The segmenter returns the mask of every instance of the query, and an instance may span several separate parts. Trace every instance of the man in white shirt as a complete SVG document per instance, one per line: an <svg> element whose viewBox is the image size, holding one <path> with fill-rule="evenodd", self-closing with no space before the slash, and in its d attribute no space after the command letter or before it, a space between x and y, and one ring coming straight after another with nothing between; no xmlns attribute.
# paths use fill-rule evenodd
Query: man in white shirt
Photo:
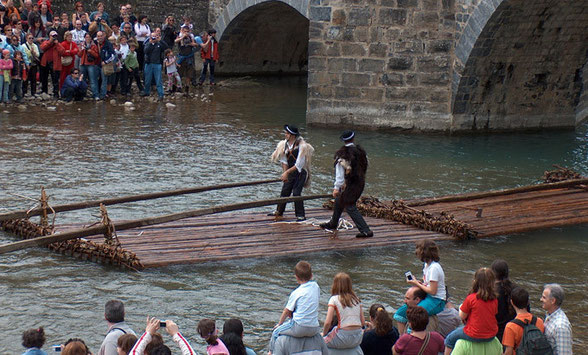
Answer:
<svg viewBox="0 0 588 355"><path fill-rule="evenodd" d="M573 354L572 345L572 327L566 315L561 308L564 298L564 292L562 287L558 284L546 284L541 297L542 307L547 313L544 323L545 329L545 334L552 347L554 355L569 355Z"/></svg>
<svg viewBox="0 0 588 355"><path fill-rule="evenodd" d="M78 53L75 58L75 63L74 67L79 70L80 62L80 57L81 49L83 48L84 38L86 31L82 29L82 24L81 20L76 20L74 25L75 29L71 31L72 37L72 41L77 45L79 49Z"/></svg>
<svg viewBox="0 0 588 355"><path fill-rule="evenodd" d="M310 176L310 163L312 155L314 151L313 147L302 138L297 127L286 124L284 127L285 140L279 142L271 157L272 162L281 164L283 171L280 178L284 183L280 195L281 197L300 196L303 188L309 186ZM303 201L294 202L296 219L300 222L305 220L305 213ZM269 214L271 216L275 216L277 220L281 219L285 209L285 204L278 204L276 211Z"/></svg>

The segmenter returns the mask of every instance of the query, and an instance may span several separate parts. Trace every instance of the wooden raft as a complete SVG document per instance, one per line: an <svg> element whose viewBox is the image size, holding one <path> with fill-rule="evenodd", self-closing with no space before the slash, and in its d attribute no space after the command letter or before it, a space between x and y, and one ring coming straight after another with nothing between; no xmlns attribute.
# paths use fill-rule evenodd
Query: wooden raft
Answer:
<svg viewBox="0 0 588 355"><path fill-rule="evenodd" d="M487 196L485 193L446 197L447 201L443 201L444 198L406 202L415 208L423 209L431 213L437 213L444 211L454 215L456 219L469 224L478 232L478 237L487 237L519 233L528 231L562 226L584 224L588 223L588 189L584 187L577 187L535 191L521 192L507 195ZM481 217L475 217L479 210L481 210Z"/></svg>
<svg viewBox="0 0 588 355"><path fill-rule="evenodd" d="M423 238L442 239L453 239L448 235L423 230L391 221L372 218L365 218L376 236L368 239L356 239L357 229L339 231L336 239L332 238L333 234L324 231L317 226L296 222L293 212L286 212L284 221L275 222L263 212L239 212L190 218L168 223L123 231L117 234L123 248L136 254L145 268L158 267L177 264L185 264L236 259L303 255L314 252L344 250L386 246L402 243L413 243ZM307 209L306 214L308 219L314 218L321 221L327 221L331 215L331 211L317 208ZM58 233L82 227L79 224L56 227ZM103 241L103 235L84 238L99 243ZM343 218L350 219L344 214Z"/></svg>
<svg viewBox="0 0 588 355"><path fill-rule="evenodd" d="M424 238L441 239L453 239L448 235L424 230L392 221L367 217L366 220L375 234L371 239L355 239L356 229L339 231L336 239L331 238L334 234L326 233L317 226L295 222L292 211L286 213L286 221L276 222L261 212L235 212L191 218L159 225L128 230L118 233L123 248L136 254L146 268L183 264L235 259L286 256L303 256L309 253L388 246L405 243L413 243ZM405 201L408 206L434 214L444 211L453 214L456 218L469 224L477 231L480 238L560 226L588 223L588 190L581 187L573 187L534 191L526 191L509 194L480 193L423 200ZM331 211L323 209L307 209L307 218L326 222L330 217ZM56 228L61 232L82 227L79 225L70 225ZM99 243L104 239L101 235L86 238ZM344 218L349 219L345 213Z"/></svg>

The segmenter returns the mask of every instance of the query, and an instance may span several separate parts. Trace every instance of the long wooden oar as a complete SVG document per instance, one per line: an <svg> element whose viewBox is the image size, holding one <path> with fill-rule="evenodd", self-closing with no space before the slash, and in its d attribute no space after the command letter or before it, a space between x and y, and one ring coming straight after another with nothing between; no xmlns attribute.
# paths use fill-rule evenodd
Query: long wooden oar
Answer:
<svg viewBox="0 0 588 355"><path fill-rule="evenodd" d="M485 192L481 192L458 195L454 195L410 201L406 201L406 205L413 207L438 203L447 202L469 201L482 198L507 195L519 193L538 191L544 190L577 187L581 187L585 184L588 184L588 178L584 178L582 179L569 180L553 183L547 183L500 190Z"/></svg>
<svg viewBox="0 0 588 355"><path fill-rule="evenodd" d="M330 194L316 195L280 198L263 200L234 204L223 205L177 213L135 220L113 223L117 231L169 222L187 218L238 210L253 208L283 203L308 200L324 198L330 198ZM79 229L68 232L56 234L5 244L0 246L0 254L37 246L44 246L56 242L94 235L103 234L108 226L101 225L83 229Z"/></svg>
<svg viewBox="0 0 588 355"><path fill-rule="evenodd" d="M60 212L76 210L100 206L100 204L107 205L111 205L167 197L222 189L229 188L249 186L277 182L282 181L279 179L273 179L269 180L264 180L248 182L222 184L216 185L190 188L166 191L162 192L134 195L116 198L80 202L76 203L53 206L52 207L55 212ZM29 211L24 210L4 213L0 215L0 221L25 218L42 214L44 210L36 208Z"/></svg>

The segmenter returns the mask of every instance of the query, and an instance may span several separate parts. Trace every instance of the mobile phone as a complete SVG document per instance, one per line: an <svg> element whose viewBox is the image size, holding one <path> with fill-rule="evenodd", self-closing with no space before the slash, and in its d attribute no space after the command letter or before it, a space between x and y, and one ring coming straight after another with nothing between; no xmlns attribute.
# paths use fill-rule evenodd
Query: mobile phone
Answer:
<svg viewBox="0 0 588 355"><path fill-rule="evenodd" d="M56 352L61 352L62 350L62 349L61 345L53 345L53 350Z"/></svg>
<svg viewBox="0 0 588 355"><path fill-rule="evenodd" d="M405 274L405 276L407 280L408 281L412 281L414 279L412 273L409 271L408 270Z"/></svg>
<svg viewBox="0 0 588 355"><path fill-rule="evenodd" d="M166 321L160 321L160 328L162 328L166 327Z"/></svg>

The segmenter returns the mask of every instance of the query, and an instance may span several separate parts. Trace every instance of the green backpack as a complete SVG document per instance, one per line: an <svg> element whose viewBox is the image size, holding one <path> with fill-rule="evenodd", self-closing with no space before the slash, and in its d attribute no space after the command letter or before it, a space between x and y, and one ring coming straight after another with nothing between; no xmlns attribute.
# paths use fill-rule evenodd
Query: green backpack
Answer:
<svg viewBox="0 0 588 355"><path fill-rule="evenodd" d="M544 333L535 325L537 320L538 319L533 315L530 323L515 319L511 322L523 328L523 336L520 344L516 349L516 355L553 355L553 351Z"/></svg>

